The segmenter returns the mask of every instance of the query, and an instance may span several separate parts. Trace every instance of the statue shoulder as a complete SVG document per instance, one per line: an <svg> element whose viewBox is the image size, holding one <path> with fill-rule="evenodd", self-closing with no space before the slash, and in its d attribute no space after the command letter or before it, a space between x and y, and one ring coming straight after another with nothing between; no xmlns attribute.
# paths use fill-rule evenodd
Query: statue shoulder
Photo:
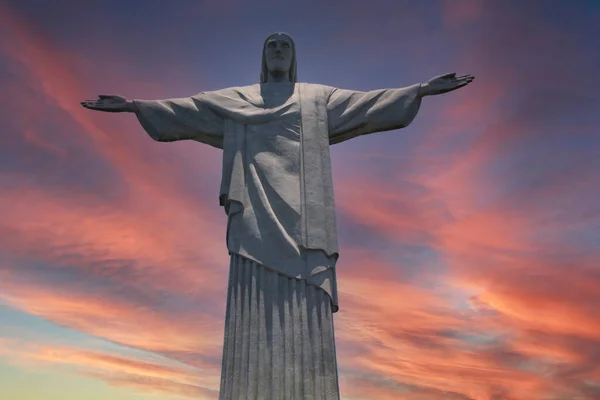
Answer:
<svg viewBox="0 0 600 400"><path fill-rule="evenodd" d="M238 93L248 93L255 92L259 91L260 87L260 84L251 84L253 85L234 86L225 88L215 91L216 92L221 94Z"/></svg>
<svg viewBox="0 0 600 400"><path fill-rule="evenodd" d="M253 84L255 85L235 86L229 87L212 91L208 91L202 92L198 95L205 99L222 99L223 97L230 98L248 98L255 97L260 91L260 84Z"/></svg>
<svg viewBox="0 0 600 400"><path fill-rule="evenodd" d="M310 83L298 83L302 86L302 90L308 93L311 93L316 96L323 96L328 99L330 95L336 88L326 85Z"/></svg>

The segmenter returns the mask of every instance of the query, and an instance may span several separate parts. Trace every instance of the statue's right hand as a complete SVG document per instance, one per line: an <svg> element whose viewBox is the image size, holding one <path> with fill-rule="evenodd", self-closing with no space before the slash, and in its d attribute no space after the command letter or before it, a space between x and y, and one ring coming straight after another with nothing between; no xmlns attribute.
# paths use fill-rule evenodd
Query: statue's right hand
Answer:
<svg viewBox="0 0 600 400"><path fill-rule="evenodd" d="M127 101L127 99L121 96L115 95L99 95L97 100L85 100L80 103L83 107L88 109L107 112L133 112L133 106L132 102Z"/></svg>

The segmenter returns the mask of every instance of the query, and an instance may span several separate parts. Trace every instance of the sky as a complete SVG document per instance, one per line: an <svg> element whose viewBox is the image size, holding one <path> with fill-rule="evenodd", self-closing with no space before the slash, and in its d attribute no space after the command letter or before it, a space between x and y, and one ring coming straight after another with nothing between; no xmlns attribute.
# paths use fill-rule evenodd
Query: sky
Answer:
<svg viewBox="0 0 600 400"><path fill-rule="evenodd" d="M343 400L590 400L600 397L600 1L389 0L303 1L66 1L0 0L0 400L217 400L229 261L224 239L226 217L218 203L222 151L190 140L163 144L150 139L132 114L107 114L83 109L78 102L106 93L134 99L165 99L258 82L262 41L273 31L286 31L295 39L300 81L358 90L406 87L449 72L475 75L475 82L455 92L425 98L414 122L408 128L362 136L331 147L341 257L337 267L340 311L334 315L341 396Z"/></svg>

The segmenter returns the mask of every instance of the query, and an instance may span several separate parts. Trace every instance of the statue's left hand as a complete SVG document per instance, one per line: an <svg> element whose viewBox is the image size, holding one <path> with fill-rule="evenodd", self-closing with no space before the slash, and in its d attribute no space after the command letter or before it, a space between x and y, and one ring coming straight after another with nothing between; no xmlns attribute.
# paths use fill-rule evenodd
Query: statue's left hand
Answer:
<svg viewBox="0 0 600 400"><path fill-rule="evenodd" d="M421 94L422 96L443 94L465 86L474 80L474 76L470 75L464 75L456 78L456 73L450 73L444 75L438 76L431 79L425 84L421 84Z"/></svg>

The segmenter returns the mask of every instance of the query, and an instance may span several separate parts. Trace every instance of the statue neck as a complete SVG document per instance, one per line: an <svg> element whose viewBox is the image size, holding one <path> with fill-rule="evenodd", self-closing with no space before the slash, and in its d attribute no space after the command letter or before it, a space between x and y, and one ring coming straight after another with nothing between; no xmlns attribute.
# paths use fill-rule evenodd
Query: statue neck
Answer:
<svg viewBox="0 0 600 400"><path fill-rule="evenodd" d="M288 82L290 81L289 76L289 71L268 71L267 82L278 83L284 82Z"/></svg>

